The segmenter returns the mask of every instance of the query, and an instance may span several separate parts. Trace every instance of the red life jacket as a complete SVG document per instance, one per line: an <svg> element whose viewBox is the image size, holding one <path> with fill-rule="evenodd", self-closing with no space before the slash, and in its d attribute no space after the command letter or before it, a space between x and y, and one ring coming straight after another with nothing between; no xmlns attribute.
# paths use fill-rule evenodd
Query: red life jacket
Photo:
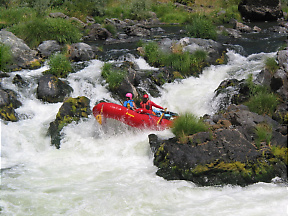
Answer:
<svg viewBox="0 0 288 216"><path fill-rule="evenodd" d="M147 100L147 102L143 102L142 100L141 104L140 102L141 108L149 110L152 110L152 105L150 100Z"/></svg>

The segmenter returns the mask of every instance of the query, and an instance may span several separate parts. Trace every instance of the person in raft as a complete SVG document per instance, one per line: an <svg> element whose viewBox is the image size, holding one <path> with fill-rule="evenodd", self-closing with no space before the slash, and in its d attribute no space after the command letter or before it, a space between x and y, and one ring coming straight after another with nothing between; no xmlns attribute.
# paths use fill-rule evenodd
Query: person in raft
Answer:
<svg viewBox="0 0 288 216"><path fill-rule="evenodd" d="M133 99L132 98L133 94L132 96L132 93L127 93L126 96L126 100L123 104L123 106L129 108L127 109L135 110L137 109L136 105Z"/></svg>
<svg viewBox="0 0 288 216"><path fill-rule="evenodd" d="M140 104L140 107L142 108L136 110L140 113L143 113L155 115L161 115L161 112L155 109L152 109L152 107L155 107L163 110L164 108L156 104L150 100L149 101L149 97L146 93L145 95L144 93L142 101Z"/></svg>

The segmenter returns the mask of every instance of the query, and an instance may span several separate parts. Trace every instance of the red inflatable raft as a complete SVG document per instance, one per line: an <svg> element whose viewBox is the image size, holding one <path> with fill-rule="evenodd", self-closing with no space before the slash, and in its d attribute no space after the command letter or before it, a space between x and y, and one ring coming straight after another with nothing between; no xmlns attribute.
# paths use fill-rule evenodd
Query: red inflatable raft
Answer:
<svg viewBox="0 0 288 216"><path fill-rule="evenodd" d="M102 102L93 107L93 114L99 123L102 124L102 117L105 118L109 118L117 120L122 122L130 126L143 129L146 128L158 130L163 130L170 127L172 125L172 121L164 118L159 117L152 115L145 114L141 114L135 111L128 109L125 107L121 105L116 104L112 103Z"/></svg>

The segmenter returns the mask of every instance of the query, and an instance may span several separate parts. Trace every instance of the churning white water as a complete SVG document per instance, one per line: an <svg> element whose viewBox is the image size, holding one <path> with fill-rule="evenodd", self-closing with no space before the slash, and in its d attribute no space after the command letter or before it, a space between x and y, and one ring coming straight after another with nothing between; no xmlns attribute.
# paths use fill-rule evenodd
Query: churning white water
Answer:
<svg viewBox="0 0 288 216"><path fill-rule="evenodd" d="M276 216L287 215L288 192L286 187L276 181L272 183L259 183L246 187L233 186L213 187L199 187L190 182L182 181L167 181L160 177L156 176L157 167L153 166L153 156L149 148L148 135L153 133L166 138L174 136L169 130L159 132L151 131L140 131L119 125L104 129L98 124L92 115L86 120L71 124L63 129L62 133L63 137L60 150L50 146L50 138L46 135L49 123L55 119L56 114L62 103L50 104L39 101L35 96L38 78L47 67L33 71L25 70L20 72L22 77L30 82L30 92L22 90L19 100L24 104L16 110L22 118L19 122L1 122L1 182L0 215L50 215L65 215L69 216L104 215L154 215L205 216L209 215L258 216ZM192 77L179 82L164 85L161 97L151 99L172 111L180 113L188 111L200 116L206 113L210 114L214 112L216 107L211 101L214 95L214 91L223 80L227 78L243 79L251 72L257 73L262 69L265 56L275 54L255 54L247 58L229 51L229 61L228 65L214 66L207 68L199 78ZM67 79L74 90L72 97L85 96L90 98L92 107L99 100L105 98L117 103L103 85L100 75L103 62L94 59L89 66L78 72L70 75ZM11 83L12 76L2 80L2 86L19 92L16 86ZM150 69L142 59L135 59L141 69Z"/></svg>

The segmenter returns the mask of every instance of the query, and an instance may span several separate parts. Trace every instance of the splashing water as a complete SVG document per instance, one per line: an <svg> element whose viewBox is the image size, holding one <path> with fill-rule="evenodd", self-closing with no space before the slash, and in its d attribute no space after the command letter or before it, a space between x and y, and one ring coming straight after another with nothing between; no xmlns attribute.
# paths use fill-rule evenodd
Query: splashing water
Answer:
<svg viewBox="0 0 288 216"><path fill-rule="evenodd" d="M23 105L15 111L20 114L21 120L17 122L1 122L1 187L0 212L4 215L98 215L194 215L198 216L221 215L245 216L250 215L286 215L288 199L286 187L279 183L259 183L246 187L233 186L213 187L197 187L194 183L183 181L167 181L156 175L157 168L153 164L153 156L149 148L148 135L156 131L141 131L127 127L117 123L105 129L98 125L93 116L78 123L73 123L65 127L62 132L63 139L59 151L50 145L50 138L46 135L50 122L53 121L62 103L50 104L44 103L36 99L34 90L37 84L37 78L48 68L44 67L36 71L22 70L20 75L25 79L29 79L31 92L21 91L11 83L11 77L2 81L2 86L20 92L20 99ZM181 81L167 84L161 89L162 97L151 99L177 113L189 111L199 116L212 113L216 110L211 101L214 95L214 91L223 80L227 78L244 79L250 72L257 73L263 68L263 60L265 56L274 54L260 54L252 55L247 58L229 51L229 61L228 65L213 66L206 68L202 75L198 78L191 77ZM67 80L74 90L72 97L85 96L91 100L91 106L103 98L116 102L102 83L100 72L103 62L96 60L92 60L87 68L69 76ZM170 130L156 132L159 137L167 138L173 136ZM150 69L142 59L135 59L141 69Z"/></svg>

